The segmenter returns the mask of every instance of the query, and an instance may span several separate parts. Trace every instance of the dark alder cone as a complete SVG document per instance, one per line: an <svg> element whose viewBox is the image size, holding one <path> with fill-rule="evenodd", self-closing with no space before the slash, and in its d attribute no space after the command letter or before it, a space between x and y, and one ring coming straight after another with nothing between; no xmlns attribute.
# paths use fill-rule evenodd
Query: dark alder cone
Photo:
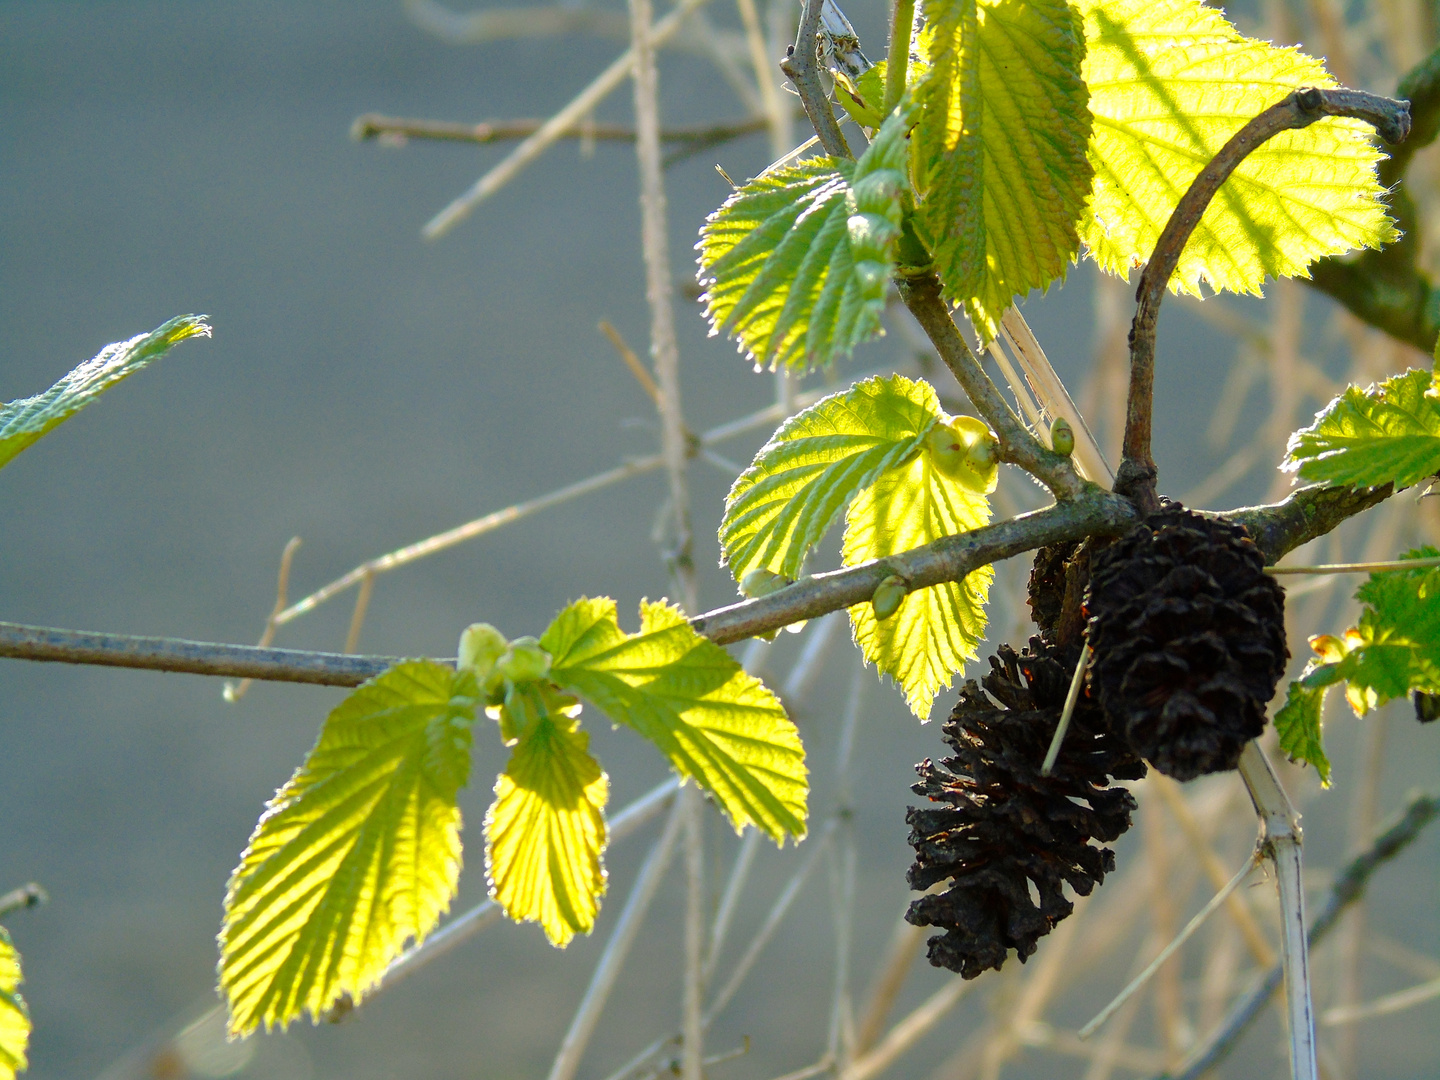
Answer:
<svg viewBox="0 0 1440 1080"><path fill-rule="evenodd" d="M1129 828L1135 801L1125 788L1110 786L1110 778L1137 779L1145 773L1144 763L1109 729L1098 705L1081 698L1051 777L1042 777L1039 771L1058 721L1081 647L1061 649L1034 637L1024 654L1002 645L982 683L968 680L942 734L956 754L937 765L928 759L915 766L921 779L912 789L930 802L906 812L916 859L907 876L912 889L923 890L945 879L953 879L945 891L920 897L909 906L907 921L946 930L929 940L929 961L972 978L989 968L1000 968L1012 947L1022 962L1036 950L1036 942L1074 909L1061 890L1064 883L1084 896L1115 867L1113 852L1090 841L1112 842ZM1031 882L1040 902L1032 900Z"/></svg>
<svg viewBox="0 0 1440 1080"><path fill-rule="evenodd" d="M1433 694L1420 691L1416 691L1413 696L1417 720L1422 723L1428 723L1440 719L1440 694Z"/></svg>
<svg viewBox="0 0 1440 1080"><path fill-rule="evenodd" d="M1160 771L1179 780L1235 768L1244 745L1263 732L1266 708L1289 658L1284 625L1284 591L1263 569L1263 557L1243 528L1171 505L1108 547L1094 554L1086 606L1089 616L1087 638L1096 653L1089 678L1116 729L1124 732L1132 747Z"/></svg>

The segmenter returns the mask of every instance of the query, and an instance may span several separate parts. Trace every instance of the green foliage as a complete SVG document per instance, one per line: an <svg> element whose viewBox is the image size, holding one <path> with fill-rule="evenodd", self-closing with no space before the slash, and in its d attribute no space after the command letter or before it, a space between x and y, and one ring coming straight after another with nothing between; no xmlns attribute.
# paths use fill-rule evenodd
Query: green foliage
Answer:
<svg viewBox="0 0 1440 1080"><path fill-rule="evenodd" d="M768 172L740 188L708 219L701 232L699 281L707 289L703 298L713 331L734 337L757 365L798 369L827 364L883 332L880 321L901 229L909 113L903 105L881 127L870 147L855 164L821 157Z"/></svg>
<svg viewBox="0 0 1440 1080"><path fill-rule="evenodd" d="M1194 0L1076 0L1085 23L1086 55L1083 70L1095 124L1090 156L1095 172L1093 194L1080 226L1081 237L1103 269L1123 275L1147 260L1173 208L1200 170L1242 125L1296 87L1336 85L1321 63L1295 50L1244 37L1214 8ZM1371 129L1359 120L1328 118L1301 130L1280 133L1250 155L1221 188L1188 242L1170 286L1198 296L1202 277L1213 289L1258 293L1265 277L1304 275L1312 260L1360 247L1376 247L1398 236L1382 202L1374 168L1381 155L1371 142Z"/></svg>
<svg viewBox="0 0 1440 1080"><path fill-rule="evenodd" d="M930 384L894 376L868 378L842 393L829 396L785 422L731 488L720 530L722 553L737 581L758 567L795 579L810 549L819 542L849 501L880 474L904 464L918 454L928 432L945 418Z"/></svg>
<svg viewBox="0 0 1440 1080"><path fill-rule="evenodd" d="M986 565L958 583L947 583L909 593L894 615L879 621L871 602L849 608L854 637L868 661L900 683L910 708L922 720L927 718L939 689L950 686L952 675L963 670L966 661L974 659L987 622L984 609L994 570ZM939 473L928 454L919 454L882 474L852 502L847 514L842 556L846 565L854 565L917 547L945 536L975 529L989 522L990 510L986 497Z"/></svg>
<svg viewBox="0 0 1440 1080"><path fill-rule="evenodd" d="M20 958L4 928L0 926L0 1080L15 1080L16 1074L28 1068L27 1048L32 1025L25 1002L17 989L22 981Z"/></svg>
<svg viewBox="0 0 1440 1080"><path fill-rule="evenodd" d="M604 808L608 798L608 778L588 749L588 735L579 729L579 707L574 698L563 697L545 684L534 684L513 690L502 708L508 715L504 727L517 733L510 761L494 786L495 800L486 817L487 867L492 895L513 921L538 920L552 944L563 947L577 933L591 932L607 882L601 857L608 837Z"/></svg>
<svg viewBox="0 0 1440 1080"><path fill-rule="evenodd" d="M640 633L630 635L619 628L613 599L580 599L558 614L539 642L553 656L552 679L589 699L613 720L630 726L657 746L681 776L692 778L719 803L737 830L753 822L780 844L787 834L797 839L806 833L808 783L801 738L776 697L757 679L745 672L723 649L696 634L681 611L663 602L642 602Z"/></svg>
<svg viewBox="0 0 1440 1080"><path fill-rule="evenodd" d="M1352 385L1318 414L1313 424L1291 435L1283 468L1297 471L1300 480L1363 487L1393 483L1400 489L1440 471L1440 382L1423 370L1414 369L1364 389Z"/></svg>
<svg viewBox="0 0 1440 1080"><path fill-rule="evenodd" d="M96 357L74 369L43 393L0 406L0 468L61 423L93 402L117 383L163 356L174 345L191 337L209 336L211 329L200 316L187 315L171 319L152 332L106 346Z"/></svg>
<svg viewBox="0 0 1440 1080"><path fill-rule="evenodd" d="M925 196L918 215L948 297L964 305L977 332L987 341L996 337L1000 317L1015 297L1062 277L1080 248L1076 225L1089 193L1091 169L1085 152L1091 125L1080 68L1086 46L1067 0L938 0L925 6L931 34L931 65L914 92L925 107L916 132L924 173L916 183Z"/></svg>
<svg viewBox="0 0 1440 1080"><path fill-rule="evenodd" d="M220 982L229 1002L232 1032L241 1036L263 1026L284 1025L307 1011L316 1019L345 995L358 1002L410 939L421 941L451 903L461 863L457 794L468 778L471 730L479 697L473 674L426 661L406 661L362 685L332 711L304 764L269 803L229 884L221 936Z"/></svg>
<svg viewBox="0 0 1440 1080"><path fill-rule="evenodd" d="M1302 680L1296 680L1288 687L1286 704L1275 714L1274 722L1282 751L1293 761L1308 763L1315 767L1323 785L1328 788L1331 778L1331 766L1323 747L1323 720L1322 713L1325 687L1308 687Z"/></svg>
<svg viewBox="0 0 1440 1080"><path fill-rule="evenodd" d="M1283 747L1292 758L1313 762L1328 782L1329 768L1321 743L1321 708L1328 688L1343 683L1347 700L1358 716L1413 691L1440 693L1440 566L1423 566L1416 569L1375 572L1356 591L1355 598L1364 604L1357 624L1341 636L1315 635L1309 641L1317 656L1288 691L1287 702L1275 719ZM1428 546L1405 553L1404 559L1440 559L1440 550Z"/></svg>

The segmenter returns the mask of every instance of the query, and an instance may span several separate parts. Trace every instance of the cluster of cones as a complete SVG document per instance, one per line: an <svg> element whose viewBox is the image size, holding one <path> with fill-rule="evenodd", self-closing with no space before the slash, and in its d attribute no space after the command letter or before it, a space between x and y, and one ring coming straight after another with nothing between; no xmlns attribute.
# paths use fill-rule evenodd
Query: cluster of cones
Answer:
<svg viewBox="0 0 1440 1080"><path fill-rule="evenodd" d="M929 941L930 961L970 977L1001 966L1012 948L1022 962L1035 951L1038 940L1074 909L1062 886L1086 896L1116 865L1110 844L1129 828L1136 801L1117 781L1140 779L1149 765L1181 781L1235 767L1244 745L1262 732L1268 703L1287 661L1283 591L1263 569L1263 558L1243 528L1169 504L1145 524L1115 541L1093 540L1039 551L1028 590L1039 633L1021 653L1002 644L985 677L966 682L942 733L955 754L938 762L921 761L913 790L928 802L907 812L916 859L907 878L918 891L948 880L949 886L913 901L907 919L944 930ZM1094 652L1088 676L1051 773L1040 772L1086 642Z"/></svg>

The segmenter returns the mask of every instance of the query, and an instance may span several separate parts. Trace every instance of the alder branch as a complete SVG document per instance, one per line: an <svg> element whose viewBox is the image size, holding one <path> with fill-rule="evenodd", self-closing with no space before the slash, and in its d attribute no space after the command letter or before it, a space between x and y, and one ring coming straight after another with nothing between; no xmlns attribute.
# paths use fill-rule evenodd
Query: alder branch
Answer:
<svg viewBox="0 0 1440 1080"><path fill-rule="evenodd" d="M817 64L816 49L824 0L806 0L803 16L797 34L796 43L780 63L781 71L794 83L806 113L820 140L822 146L829 155L841 158L854 158L853 154L840 128L820 81Z"/></svg>
<svg viewBox="0 0 1440 1080"><path fill-rule="evenodd" d="M1358 118L1372 124L1389 143L1403 142L1410 130L1409 104L1358 91L1310 88L1295 91L1251 120L1232 137L1196 177L1172 213L1141 276L1137 292L1137 309L1130 332L1131 368L1122 462L1117 474L1116 490L1134 499L1145 514L1158 510L1155 464L1151 452L1155 342L1159 307L1184 247L1214 195L1239 164L1258 147L1279 132L1304 128L1328 115Z"/></svg>
<svg viewBox="0 0 1440 1080"><path fill-rule="evenodd" d="M1050 544L1097 535L1118 535L1140 520L1132 503L1122 497L1087 484L1075 499L865 564L806 578L774 594L705 612L690 621L696 632L723 646L870 600L877 584L893 574L904 578L911 590L959 580L977 568ZM402 657L353 655L76 631L0 622L0 657L351 687L385 671ZM1281 503L1215 515L1246 525L1270 563L1390 495L1389 487L1358 492L1314 486L1298 490Z"/></svg>
<svg viewBox="0 0 1440 1080"><path fill-rule="evenodd" d="M1313 921L1308 932L1308 944L1312 949L1334 927L1344 910L1363 896L1372 875L1380 866L1401 853L1440 812L1440 797L1419 793L1411 796L1395 821L1378 835L1369 847L1347 863L1335 879L1325 904ZM1235 1004L1224 1022L1190 1057L1178 1072L1162 1074L1158 1080L1197 1080L1218 1065L1228 1054L1281 984L1283 975L1281 964L1272 965L1260 983Z"/></svg>

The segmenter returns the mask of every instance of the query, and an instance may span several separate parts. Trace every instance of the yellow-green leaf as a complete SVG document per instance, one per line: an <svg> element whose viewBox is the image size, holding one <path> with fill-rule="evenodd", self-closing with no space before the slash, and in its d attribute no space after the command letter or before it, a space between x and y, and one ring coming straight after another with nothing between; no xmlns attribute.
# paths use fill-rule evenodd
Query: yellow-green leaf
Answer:
<svg viewBox="0 0 1440 1080"><path fill-rule="evenodd" d="M929 382L896 376L865 379L845 391L825 398L785 422L731 487L720 529L722 553L737 581L757 567L795 579L809 550L820 541L852 497L878 475L917 454L927 432L946 417Z"/></svg>
<svg viewBox="0 0 1440 1080"><path fill-rule="evenodd" d="M59 424L90 404L116 384L162 356L177 343L196 336L209 336L211 329L200 316L187 315L172 319L150 333L108 345L95 357L71 371L49 389L36 396L11 402L0 408L0 468Z"/></svg>
<svg viewBox="0 0 1440 1080"><path fill-rule="evenodd" d="M1095 170L1093 194L1081 225L1081 236L1103 269L1122 275L1147 261L1174 207L1200 170L1242 125L1298 87L1336 85L1321 62L1296 50L1241 36L1219 11L1196 0L1076 0L1085 24L1086 50L1084 69L1095 126L1089 154ZM1374 173L1381 154L1372 143L1370 126L1349 118L1327 118L1301 130L1280 133L1247 157L1214 197L1185 249L1169 287L1199 296L1202 278L1212 289L1258 293L1265 277L1306 276L1313 260L1361 247L1375 247L1397 238Z"/></svg>
<svg viewBox="0 0 1440 1080"><path fill-rule="evenodd" d="M0 1080L15 1080L16 1075L28 1068L27 1051L31 1023L25 1001L17 989L23 980L19 955L4 928L0 926Z"/></svg>
<svg viewBox="0 0 1440 1080"><path fill-rule="evenodd" d="M1331 780L1331 766L1323 747L1323 705L1327 687L1309 687L1300 680L1296 680L1288 687L1286 702L1276 714L1274 722L1281 748L1292 761L1309 763L1315 767L1323 786L1329 787Z"/></svg>
<svg viewBox="0 0 1440 1080"><path fill-rule="evenodd" d="M931 66L919 80L914 94L924 107L916 134L925 171L919 216L948 298L964 305L978 333L987 341L997 336L999 318L1015 298L1061 278L1080 248L1076 224L1089 193L1091 168L1085 152L1091 126L1081 74L1084 40L1067 0L937 0L926 5Z"/></svg>
<svg viewBox="0 0 1440 1080"><path fill-rule="evenodd" d="M966 661L974 659L986 627L985 605L994 570L988 565L971 573L960 583L948 583L909 593L894 616L878 622L869 602L849 608L854 636L866 659L900 683L910 708L922 721L928 718L937 692L963 670ZM855 565L921 546L944 536L973 530L988 523L991 513L986 497L940 475L928 454L920 454L906 465L887 472L853 501L847 513L843 553L845 565Z"/></svg>
<svg viewBox="0 0 1440 1080"><path fill-rule="evenodd" d="M554 657L550 678L581 693L615 721L630 726L659 748L679 775L693 779L719 803L738 831L753 822L779 844L787 834L797 839L806 833L808 782L800 736L775 695L718 646L696 634L681 611L663 602L642 602L640 633L627 635L618 625L614 600L587 597L562 610L541 638L541 645Z"/></svg>
<svg viewBox="0 0 1440 1080"><path fill-rule="evenodd" d="M358 1003L409 940L422 941L452 900L461 864L459 791L468 778L471 732L478 696L474 675L428 661L404 661L361 686L330 713L306 762L269 803L229 884L221 936L220 984L229 1002L232 1032L243 1036L261 1026L283 1026L307 1011L316 1019L345 994Z"/></svg>
<svg viewBox="0 0 1440 1080"><path fill-rule="evenodd" d="M901 229L909 115L907 102L883 123L870 146L856 163L820 157L766 173L744 185L708 218L701 231L699 279L712 331L733 337L757 365L802 369L828 364L883 331L880 322Z"/></svg>
<svg viewBox="0 0 1440 1080"><path fill-rule="evenodd" d="M564 947L575 934L592 931L607 881L602 856L608 838L604 810L608 797L608 778L588 749L588 734L579 729L579 706L537 683L517 690L505 707L517 714L519 735L505 771L496 779L494 802L486 816L487 866L491 895L514 921L539 921L553 945Z"/></svg>

